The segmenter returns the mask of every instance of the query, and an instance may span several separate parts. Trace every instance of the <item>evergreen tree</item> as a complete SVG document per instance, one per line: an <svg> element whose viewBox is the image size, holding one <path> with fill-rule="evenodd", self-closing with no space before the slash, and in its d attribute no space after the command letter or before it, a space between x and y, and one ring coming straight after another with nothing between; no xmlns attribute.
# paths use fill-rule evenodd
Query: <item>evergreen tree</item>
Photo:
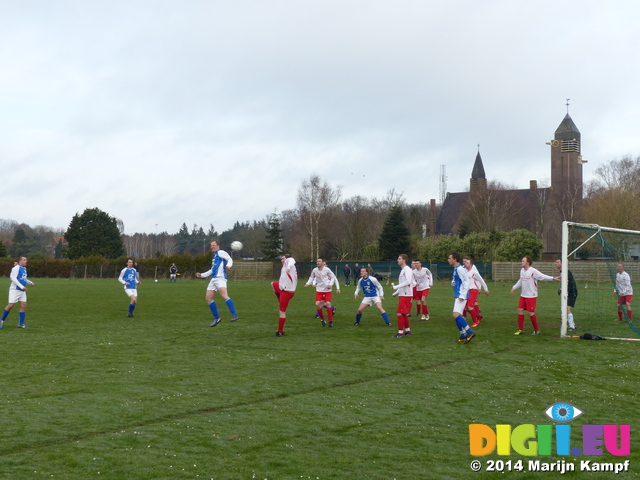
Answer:
<svg viewBox="0 0 640 480"><path fill-rule="evenodd" d="M410 247L410 232L405 223L405 218L401 205L392 206L386 219L378 241L380 253L383 260L396 260L400 254L404 253L411 256Z"/></svg>
<svg viewBox="0 0 640 480"><path fill-rule="evenodd" d="M8 253L4 244L2 240L0 240L0 257L5 257L9 254Z"/></svg>
<svg viewBox="0 0 640 480"><path fill-rule="evenodd" d="M279 217L274 213L268 217L268 226L266 232L265 240L261 242L264 261L265 260L275 260L278 256L282 254L283 234Z"/></svg>
<svg viewBox="0 0 640 480"><path fill-rule="evenodd" d="M69 258L74 259L84 256L98 255L107 258L116 258L125 254L124 247L118 226L117 220L97 208L85 209L82 215L75 214L67 230L64 235L69 245L68 254Z"/></svg>

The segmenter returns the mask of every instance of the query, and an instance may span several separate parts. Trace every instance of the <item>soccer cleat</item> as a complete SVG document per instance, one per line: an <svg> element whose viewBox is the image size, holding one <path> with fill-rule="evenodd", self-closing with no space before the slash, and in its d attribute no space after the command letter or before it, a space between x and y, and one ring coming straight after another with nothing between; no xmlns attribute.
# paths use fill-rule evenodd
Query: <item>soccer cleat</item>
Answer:
<svg viewBox="0 0 640 480"><path fill-rule="evenodd" d="M517 330L519 331L515 332L515 335L520 335L524 334L524 330Z"/></svg>
<svg viewBox="0 0 640 480"><path fill-rule="evenodd" d="M428 321L430 318L429 314L426 314L425 318L426 316L425 320Z"/></svg>
<svg viewBox="0 0 640 480"><path fill-rule="evenodd" d="M422 315L421 318L421 320L424 320L422 321L426 320L426 316L424 315Z"/></svg>
<svg viewBox="0 0 640 480"><path fill-rule="evenodd" d="M335 314L336 308L335 306L330 307L332 308L332 314Z"/></svg>
<svg viewBox="0 0 640 480"><path fill-rule="evenodd" d="M568 328L568 331L575 331L576 330L575 326L574 328Z"/></svg>
<svg viewBox="0 0 640 480"><path fill-rule="evenodd" d="M316 319L320 318L320 316L316 311L315 317Z"/></svg>
<svg viewBox="0 0 640 480"><path fill-rule="evenodd" d="M463 344L467 344L468 343L476 336L475 333L471 333L471 334L467 336L465 340L464 339Z"/></svg>
<svg viewBox="0 0 640 480"><path fill-rule="evenodd" d="M464 342L466 340L466 336L462 336L458 338L457 341L458 342Z"/></svg>
<svg viewBox="0 0 640 480"><path fill-rule="evenodd" d="M19 323L18 328L28 329L30 327L28 327L24 324L20 324Z"/></svg>
<svg viewBox="0 0 640 480"><path fill-rule="evenodd" d="M412 336L412 333L411 332L407 332L403 335L406 336Z"/></svg>
<svg viewBox="0 0 640 480"><path fill-rule="evenodd" d="M387 327L388 326L392 326L393 325L389 322L390 323L385 323Z"/></svg>
<svg viewBox="0 0 640 480"><path fill-rule="evenodd" d="M213 322L211 323L210 327L214 327L218 325L221 321L221 317L217 317L219 318L215 318Z"/></svg>
<svg viewBox="0 0 640 480"><path fill-rule="evenodd" d="M132 313L128 313L127 317L132 318L134 318L134 315Z"/></svg>
<svg viewBox="0 0 640 480"><path fill-rule="evenodd" d="M328 327L333 327L333 321L329 321L328 323Z"/></svg>
<svg viewBox="0 0 640 480"><path fill-rule="evenodd" d="M326 321L325 319L321 319L321 323L323 327L325 327L327 322Z"/></svg>
<svg viewBox="0 0 640 480"><path fill-rule="evenodd" d="M478 321L479 322L474 322L471 326L471 328L475 328L475 327L479 326L480 322Z"/></svg>
<svg viewBox="0 0 640 480"><path fill-rule="evenodd" d="M355 322L354 323L355 326L359 326L360 324L361 323L357 321Z"/></svg>
<svg viewBox="0 0 640 480"><path fill-rule="evenodd" d="M391 337L392 338L403 338L404 335L400 334L397 334Z"/></svg>
<svg viewBox="0 0 640 480"><path fill-rule="evenodd" d="M539 330L535 330L532 334L533 335L539 335L540 333L540 331Z"/></svg>
<svg viewBox="0 0 640 480"><path fill-rule="evenodd" d="M233 315L230 320L230 322L234 322L238 320L238 315L236 314L237 315Z"/></svg>
<svg viewBox="0 0 640 480"><path fill-rule="evenodd" d="M277 333L276 331L275 337L280 337L284 336L284 332L282 332L278 331Z"/></svg>

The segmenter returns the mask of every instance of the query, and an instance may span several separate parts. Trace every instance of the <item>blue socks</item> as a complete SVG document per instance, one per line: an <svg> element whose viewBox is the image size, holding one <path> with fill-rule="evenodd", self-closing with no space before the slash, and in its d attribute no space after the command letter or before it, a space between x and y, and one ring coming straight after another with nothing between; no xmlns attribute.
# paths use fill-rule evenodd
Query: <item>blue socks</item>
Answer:
<svg viewBox="0 0 640 480"><path fill-rule="evenodd" d="M362 314L357 314L356 317L356 322L359 323L360 323L361 317L362 319Z"/></svg>
<svg viewBox="0 0 640 480"><path fill-rule="evenodd" d="M390 324L390 321L386 312L382 314L381 315L386 324Z"/></svg>
<svg viewBox="0 0 640 480"><path fill-rule="evenodd" d="M5 320L10 312L10 310L4 310L2 316L0 320L3 321Z"/></svg>
<svg viewBox="0 0 640 480"><path fill-rule="evenodd" d="M128 309L128 313L131 314L134 310L136 305L134 304L130 304Z"/></svg>
<svg viewBox="0 0 640 480"><path fill-rule="evenodd" d="M462 315L459 315L455 320L455 322L462 336L463 335L467 335L473 333L468 324Z"/></svg>
<svg viewBox="0 0 640 480"><path fill-rule="evenodd" d="M24 325L26 317L26 312L19 312L19 325Z"/></svg>
<svg viewBox="0 0 640 480"><path fill-rule="evenodd" d="M214 301L213 301L209 303L209 307L214 318L215 319L219 318L219 313L216 305Z"/></svg>
<svg viewBox="0 0 640 480"><path fill-rule="evenodd" d="M233 316L237 315L235 309L234 304L231 298L227 298L226 303L229 310Z"/></svg>

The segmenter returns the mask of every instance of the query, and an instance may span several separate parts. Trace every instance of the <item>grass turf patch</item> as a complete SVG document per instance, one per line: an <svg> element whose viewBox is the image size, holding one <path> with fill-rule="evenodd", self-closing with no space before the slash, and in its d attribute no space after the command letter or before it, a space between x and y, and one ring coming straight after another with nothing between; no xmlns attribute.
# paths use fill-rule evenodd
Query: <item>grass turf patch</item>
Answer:
<svg viewBox="0 0 640 480"><path fill-rule="evenodd" d="M452 315L452 289L445 283L436 285L428 298L432 319L423 322L412 317L412 338L394 339L396 298L384 302L394 327L386 327L376 309L366 308L360 327L352 326L359 301L353 300L354 287L344 287L341 295L333 293L337 310L334 328L323 327L314 317L314 290L300 286L289 308L284 338L272 337L277 328L277 305L268 282L233 282L228 287L241 319L231 324L226 306L217 298L223 322L210 329L211 315L204 300L207 281L145 282L139 287L140 301L133 320L126 317L128 301L120 284L112 280L92 281L35 279L37 286L28 291L27 330L17 329L17 313L13 310L0 334L4 362L1 378L0 478L214 478L219 479L280 478L467 478L494 478L496 474L470 472L468 424L552 424L543 411L560 400L577 406L586 413L573 423L572 445L580 445L579 424L592 423L636 424L637 342L588 342L559 338L557 284L542 285L538 311L542 334L515 336L517 296L508 295L511 285L491 284L492 296L480 298L484 319L470 345L459 345ZM544 473L511 472L520 478L546 478ZM550 463L575 457L537 457ZM592 473L590 478L610 478L610 474ZM639 460L632 447L632 466ZM606 454L607 461L619 460Z"/></svg>

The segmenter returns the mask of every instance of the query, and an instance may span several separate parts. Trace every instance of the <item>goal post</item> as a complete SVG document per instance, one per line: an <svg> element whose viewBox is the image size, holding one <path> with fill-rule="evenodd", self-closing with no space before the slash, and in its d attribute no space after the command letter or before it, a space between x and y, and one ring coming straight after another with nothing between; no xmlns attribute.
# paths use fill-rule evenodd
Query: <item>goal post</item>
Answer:
<svg viewBox="0 0 640 480"><path fill-rule="evenodd" d="M633 318L639 316L633 314L631 302L618 308L618 295L616 283L617 266L622 263L624 269L630 276L632 282L640 280L640 231L601 226L596 224L569 222L562 223L561 282L560 294L561 314L561 337L575 336L577 334L589 333L609 338L640 340L640 321L633 322ZM574 312L576 328L575 332L569 332L568 315L569 291L569 271L571 271L578 287L578 295Z"/></svg>

